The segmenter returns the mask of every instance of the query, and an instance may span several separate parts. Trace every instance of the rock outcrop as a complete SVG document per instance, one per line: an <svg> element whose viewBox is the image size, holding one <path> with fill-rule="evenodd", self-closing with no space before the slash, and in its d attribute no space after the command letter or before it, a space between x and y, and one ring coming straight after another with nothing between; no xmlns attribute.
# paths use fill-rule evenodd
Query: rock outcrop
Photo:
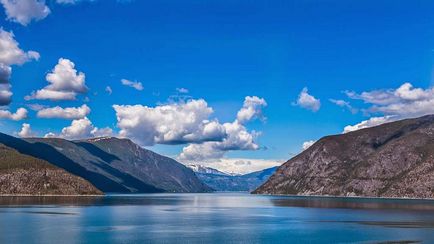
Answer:
<svg viewBox="0 0 434 244"><path fill-rule="evenodd" d="M50 164L46 161L22 154L13 149L0 144L0 195L101 195L102 193L89 182L77 176L71 174L62 169Z"/></svg>
<svg viewBox="0 0 434 244"><path fill-rule="evenodd" d="M321 195L344 196L430 198L434 198L434 115L430 115L419 118L402 120L344 134L324 137L313 145L278 168L268 181L253 192L259 194Z"/></svg>

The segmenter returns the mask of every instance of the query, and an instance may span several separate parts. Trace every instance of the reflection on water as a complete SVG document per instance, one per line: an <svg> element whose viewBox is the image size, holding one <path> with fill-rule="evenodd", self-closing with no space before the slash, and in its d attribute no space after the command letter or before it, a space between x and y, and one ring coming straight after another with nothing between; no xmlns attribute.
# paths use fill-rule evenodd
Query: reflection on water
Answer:
<svg viewBox="0 0 434 244"><path fill-rule="evenodd" d="M0 243L183 243L281 243L285 242L334 243L385 243L389 242L408 243L415 243L419 242L434 243L434 201L422 200L397 200L342 198L264 196L242 194L146 194L144 195L112 195L100 197L0 197Z"/></svg>
<svg viewBox="0 0 434 244"><path fill-rule="evenodd" d="M312 197L292 196L290 197L274 197L269 200L276 206L300 207L323 208L338 208L361 209L394 209L421 210L434 211L434 200L426 200L404 199L391 199L369 198L355 198L333 197Z"/></svg>

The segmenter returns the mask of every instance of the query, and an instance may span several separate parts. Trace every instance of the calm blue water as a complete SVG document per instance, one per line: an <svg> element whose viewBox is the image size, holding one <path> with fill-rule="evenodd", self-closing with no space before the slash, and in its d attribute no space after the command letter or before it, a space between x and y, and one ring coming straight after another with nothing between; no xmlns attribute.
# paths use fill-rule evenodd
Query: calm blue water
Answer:
<svg viewBox="0 0 434 244"><path fill-rule="evenodd" d="M260 196L235 194L159 194L137 195L114 195L103 197L0 197L0 243L377 243L392 241L434 243L434 201L418 201L359 199Z"/></svg>

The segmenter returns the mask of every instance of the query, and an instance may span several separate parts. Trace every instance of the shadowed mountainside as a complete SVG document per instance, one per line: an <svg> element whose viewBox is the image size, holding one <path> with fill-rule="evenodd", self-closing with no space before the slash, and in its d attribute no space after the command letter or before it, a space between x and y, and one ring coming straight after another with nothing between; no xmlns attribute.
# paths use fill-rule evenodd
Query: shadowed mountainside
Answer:
<svg viewBox="0 0 434 244"><path fill-rule="evenodd" d="M173 192L198 192L211 191L208 187L201 183L199 179L195 176L193 172L174 160L154 153L140 147L127 139L107 138L100 138L78 141L72 141L56 138L38 138L20 139L0 133L0 143L16 150L21 153L42 159L75 175L82 177L90 182L103 192L134 193Z"/></svg>
<svg viewBox="0 0 434 244"><path fill-rule="evenodd" d="M327 136L321 139L313 145L278 168L268 181L258 188L254 193L263 194L319 195L346 196L393 197L434 198L434 114L414 119L408 119L385 124L340 135Z"/></svg>

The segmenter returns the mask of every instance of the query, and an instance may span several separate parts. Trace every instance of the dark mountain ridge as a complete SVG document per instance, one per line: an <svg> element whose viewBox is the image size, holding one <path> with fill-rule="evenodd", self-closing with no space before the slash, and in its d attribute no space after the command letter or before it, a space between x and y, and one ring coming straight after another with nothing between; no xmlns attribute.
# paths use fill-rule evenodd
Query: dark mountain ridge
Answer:
<svg viewBox="0 0 434 244"><path fill-rule="evenodd" d="M301 153L285 163L262 185L253 193L264 194L318 195L345 196L390 197L434 198L434 114L423 117L398 121L339 135L326 136Z"/></svg>
<svg viewBox="0 0 434 244"><path fill-rule="evenodd" d="M73 141L57 138L35 138L21 139L0 133L0 143L14 149L23 154L35 157L44 160L73 174L81 177L87 180L103 192L134 193L173 192L199 192L210 191L210 189L198 180L192 171L174 160L157 154L142 148L127 139L120 139L112 137L108 138L96 138L87 140ZM154 179L162 179L161 182Z"/></svg>

